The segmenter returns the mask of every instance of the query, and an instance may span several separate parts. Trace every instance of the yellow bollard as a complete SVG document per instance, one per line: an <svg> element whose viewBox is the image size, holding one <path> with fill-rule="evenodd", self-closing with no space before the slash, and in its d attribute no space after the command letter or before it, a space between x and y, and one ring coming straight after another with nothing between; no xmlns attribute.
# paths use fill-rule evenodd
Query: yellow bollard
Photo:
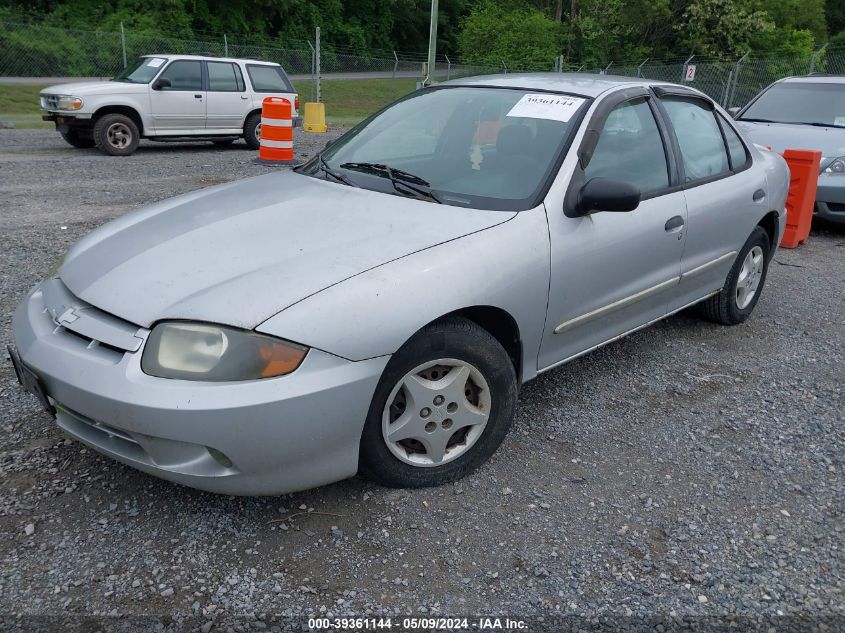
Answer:
<svg viewBox="0 0 845 633"><path fill-rule="evenodd" d="M327 129L325 117L325 104L320 102L305 103L303 130L307 132L325 133Z"/></svg>

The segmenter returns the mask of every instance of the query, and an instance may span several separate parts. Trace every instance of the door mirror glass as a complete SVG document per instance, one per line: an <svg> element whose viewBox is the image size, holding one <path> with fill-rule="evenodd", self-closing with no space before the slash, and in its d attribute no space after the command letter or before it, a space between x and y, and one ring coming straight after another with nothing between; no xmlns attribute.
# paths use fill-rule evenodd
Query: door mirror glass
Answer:
<svg viewBox="0 0 845 633"><path fill-rule="evenodd" d="M626 182L605 178L596 177L590 180L581 188L577 207L578 215L586 215L592 212L627 212L635 210L639 206L641 195L640 189L634 185Z"/></svg>
<svg viewBox="0 0 845 633"><path fill-rule="evenodd" d="M741 108L739 107L731 107L727 109L727 113L734 119L739 112Z"/></svg>
<svg viewBox="0 0 845 633"><path fill-rule="evenodd" d="M170 88L172 85L171 80L165 77L163 77L156 80L153 85L153 90L160 90Z"/></svg>

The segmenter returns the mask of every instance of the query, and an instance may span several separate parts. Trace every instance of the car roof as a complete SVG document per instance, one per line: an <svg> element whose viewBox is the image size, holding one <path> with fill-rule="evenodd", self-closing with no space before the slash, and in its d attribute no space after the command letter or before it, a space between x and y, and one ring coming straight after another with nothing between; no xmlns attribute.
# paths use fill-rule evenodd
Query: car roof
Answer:
<svg viewBox="0 0 845 633"><path fill-rule="evenodd" d="M211 55L194 55L172 54L148 54L140 56L143 58L149 58L153 57L164 58L168 60L175 59L200 60L227 62L242 62L246 63L279 66L279 63L255 59L241 58L219 57Z"/></svg>
<svg viewBox="0 0 845 633"><path fill-rule="evenodd" d="M845 84L845 76L841 75L820 74L822 73L803 76L797 76L784 78L778 83L820 83Z"/></svg>
<svg viewBox="0 0 845 633"><path fill-rule="evenodd" d="M657 85L672 85L664 82L639 78L609 75L580 73L550 73L512 73L492 75L478 76L449 81L439 85L458 86L484 86L547 90L563 92L588 97L596 97L608 90L622 86L640 86L647 87Z"/></svg>

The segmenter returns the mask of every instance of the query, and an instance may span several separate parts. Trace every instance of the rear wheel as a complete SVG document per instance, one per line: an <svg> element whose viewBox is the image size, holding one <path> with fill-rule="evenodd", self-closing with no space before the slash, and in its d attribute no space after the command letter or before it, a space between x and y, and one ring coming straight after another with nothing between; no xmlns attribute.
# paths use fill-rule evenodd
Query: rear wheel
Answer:
<svg viewBox="0 0 845 633"><path fill-rule="evenodd" d="M708 319L724 325L734 325L744 322L754 309L761 293L766 279L771 249L771 239L764 229L758 226L754 230L740 251L727 277L725 284L719 293L699 304L699 310Z"/></svg>
<svg viewBox="0 0 845 633"><path fill-rule="evenodd" d="M261 113L252 113L246 120L244 126L244 138L248 147L253 150L259 149L260 143Z"/></svg>
<svg viewBox="0 0 845 633"><path fill-rule="evenodd" d="M94 138L90 134L86 135L82 134L80 130L71 128L66 132L60 132L63 139L72 146L78 148L91 148L95 146Z"/></svg>
<svg viewBox="0 0 845 633"><path fill-rule="evenodd" d="M461 478L486 461L502 442L512 422L517 396L517 382L513 363L501 344L485 330L469 320L452 318L429 325L407 342L390 360L376 390L361 439L360 466L363 474L384 485L398 487L421 487L439 485Z"/></svg>
<svg viewBox="0 0 845 633"><path fill-rule="evenodd" d="M94 126L93 136L97 146L107 154L115 156L126 156L132 154L137 149L140 139L138 127L130 117L122 114L113 113L104 115L97 120Z"/></svg>

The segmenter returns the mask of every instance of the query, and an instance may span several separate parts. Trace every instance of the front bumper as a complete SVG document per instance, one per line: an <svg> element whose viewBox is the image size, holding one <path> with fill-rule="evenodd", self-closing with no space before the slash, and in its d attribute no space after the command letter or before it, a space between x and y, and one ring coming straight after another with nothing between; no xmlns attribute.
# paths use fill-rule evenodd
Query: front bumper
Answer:
<svg viewBox="0 0 845 633"><path fill-rule="evenodd" d="M145 472L195 488L232 495L278 494L315 487L354 475L357 470L359 441L372 396L388 357L352 362L312 348L301 366L291 376L233 383L206 383L156 378L142 373L140 365L141 350L126 352L89 342L57 325L46 309L41 288L35 288L19 306L13 320L14 338L22 361L38 376L57 411L57 422L64 431L95 450ZM148 331L140 328L136 335L146 340Z"/></svg>
<svg viewBox="0 0 845 633"><path fill-rule="evenodd" d="M830 175L822 173L819 177L814 213L814 217L821 218L832 222L841 223L845 223L845 175Z"/></svg>

